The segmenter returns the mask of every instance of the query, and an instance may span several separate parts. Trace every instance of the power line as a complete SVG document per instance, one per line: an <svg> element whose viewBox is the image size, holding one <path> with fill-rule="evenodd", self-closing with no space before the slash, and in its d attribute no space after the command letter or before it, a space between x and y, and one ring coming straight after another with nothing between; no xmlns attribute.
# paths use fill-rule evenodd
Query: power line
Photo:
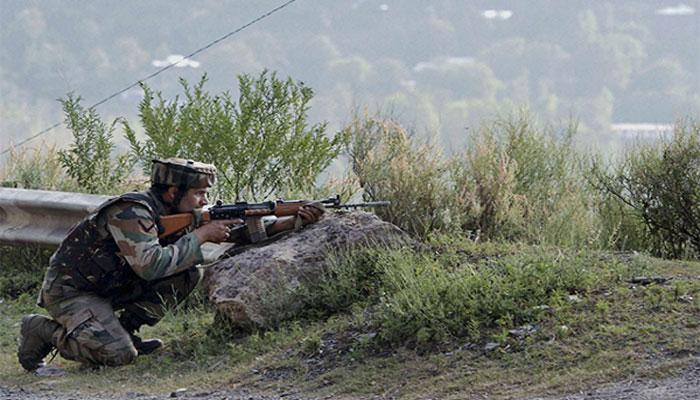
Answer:
<svg viewBox="0 0 700 400"><path fill-rule="evenodd" d="M168 65L122 89L93 104L90 108L94 108L103 104L148 80L153 78L158 75L175 66L183 61L192 57L208 49L222 41L234 35L290 5L297 0L288 0L288 1L276 7L236 29L226 34L185 56L181 59ZM20 147L36 138L45 134L62 125L64 122L59 122L25 139L14 145L14 148ZM12 147L0 152L0 157L10 151Z"/></svg>

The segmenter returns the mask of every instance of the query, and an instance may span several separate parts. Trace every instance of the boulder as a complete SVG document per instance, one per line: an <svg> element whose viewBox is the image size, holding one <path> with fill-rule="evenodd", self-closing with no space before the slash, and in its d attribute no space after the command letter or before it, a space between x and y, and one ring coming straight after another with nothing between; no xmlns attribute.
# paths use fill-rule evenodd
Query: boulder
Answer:
<svg viewBox="0 0 700 400"><path fill-rule="evenodd" d="M205 267L204 283L209 299L216 306L219 318L236 330L248 331L273 327L282 320L294 317L303 306L293 293L302 286L322 278L334 255L345 249L352 249L361 246L379 245L389 248L418 245L410 236L394 225L383 221L373 214L361 211L327 213L323 219L298 231L284 233L263 243L234 248L222 259Z"/></svg>

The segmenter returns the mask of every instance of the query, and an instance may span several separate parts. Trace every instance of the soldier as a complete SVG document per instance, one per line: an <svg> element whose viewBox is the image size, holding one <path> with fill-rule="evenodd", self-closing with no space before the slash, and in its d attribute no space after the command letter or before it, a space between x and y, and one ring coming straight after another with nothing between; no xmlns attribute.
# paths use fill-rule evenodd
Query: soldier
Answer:
<svg viewBox="0 0 700 400"><path fill-rule="evenodd" d="M244 229L230 229L233 224L241 224L242 220L217 220L204 224L189 232L172 235L163 239L158 238L160 216L177 213L194 213L196 221L201 208L208 203L207 192L217 179L214 165L174 158L162 160L154 160L150 191L125 194L106 202L72 229L51 258L39 295L38 304L46 309L52 318L39 315L28 315L22 318L18 359L23 368L31 372L44 365L43 360L55 346L64 358L92 365L118 366L132 363L139 354L148 354L163 346L159 339L142 340L136 333L142 325L154 325L162 318L166 309L174 306L192 292L202 276L196 265L204 261L200 245L205 242L246 241ZM322 207L304 206L295 217L280 218L267 227L268 234L273 234L318 221L323 213Z"/></svg>

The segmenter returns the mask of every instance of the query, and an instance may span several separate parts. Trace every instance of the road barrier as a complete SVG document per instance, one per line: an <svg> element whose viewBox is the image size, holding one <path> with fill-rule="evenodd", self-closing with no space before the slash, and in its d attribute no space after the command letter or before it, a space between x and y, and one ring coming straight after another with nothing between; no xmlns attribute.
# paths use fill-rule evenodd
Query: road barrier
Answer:
<svg viewBox="0 0 700 400"><path fill-rule="evenodd" d="M104 196L76 193L22 189L0 188L0 242L12 244L26 244L30 243L51 246L57 246L66 235L71 227L110 197Z"/></svg>
<svg viewBox="0 0 700 400"><path fill-rule="evenodd" d="M0 243L17 245L26 244L35 244L53 247L57 247L72 227L110 197L108 196L77 193L24 189L0 188ZM218 246L207 242L203 247L203 254L207 262L215 260L230 244Z"/></svg>

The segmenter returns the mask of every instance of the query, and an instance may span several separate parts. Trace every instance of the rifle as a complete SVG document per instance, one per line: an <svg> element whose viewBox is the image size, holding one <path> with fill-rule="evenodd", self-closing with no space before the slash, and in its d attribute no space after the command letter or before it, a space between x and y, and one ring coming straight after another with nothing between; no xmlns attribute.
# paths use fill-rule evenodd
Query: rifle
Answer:
<svg viewBox="0 0 700 400"><path fill-rule="evenodd" d="M252 242L256 243L267 238L265 227L262 220L263 216L274 216L279 217L296 215L300 208L311 203L321 203L326 209L353 209L371 207L385 207L390 205L390 201L381 201L351 204L342 204L339 195L323 200L294 200L290 201L280 200L257 203L238 202L233 204L223 204L221 200L217 200L216 204L207 210L202 211L202 221L207 222L212 220L229 219L243 219ZM162 238L183 230L194 224L194 216L190 212L163 216L160 219L161 230L158 237Z"/></svg>

